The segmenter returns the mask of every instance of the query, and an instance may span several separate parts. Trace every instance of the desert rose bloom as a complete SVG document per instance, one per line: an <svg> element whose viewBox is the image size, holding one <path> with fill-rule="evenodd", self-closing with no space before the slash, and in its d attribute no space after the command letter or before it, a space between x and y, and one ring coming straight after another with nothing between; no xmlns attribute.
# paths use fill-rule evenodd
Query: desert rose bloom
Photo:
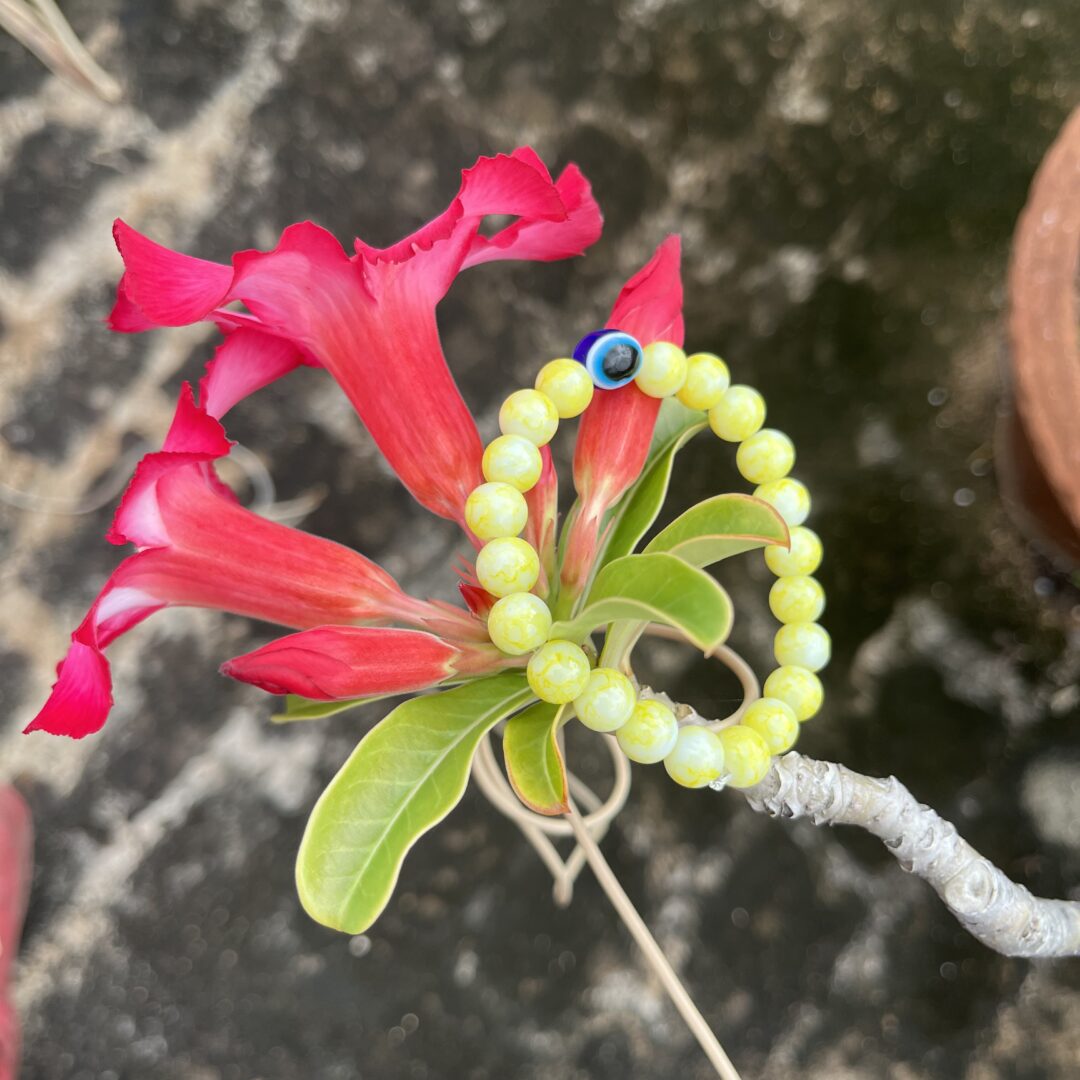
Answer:
<svg viewBox="0 0 1080 1080"><path fill-rule="evenodd" d="M273 252L237 252L230 267L169 251L118 220L113 233L126 266L109 324L118 331L133 331L212 320L226 331L251 330L240 357L229 363L232 395L242 396L305 363L324 367L340 384L392 467L421 504L443 517L461 522L465 497L480 479L481 446L476 427L444 360L434 312L459 270L503 259L554 260L580 254L599 237L602 220L586 179L571 165L554 181L534 151L521 147L512 154L482 159L464 173L458 195L442 215L390 248L378 249L357 240L351 257L329 232L307 221L288 227ZM513 214L517 219L490 238L479 233L484 217ZM224 306L240 300L248 312L235 313Z"/></svg>
<svg viewBox="0 0 1080 1080"><path fill-rule="evenodd" d="M574 483L579 496L578 512L571 524L562 571L562 587L575 595L583 588L598 552L604 515L639 477L646 461L661 400L644 394L633 382L616 390L597 393L581 418L574 458ZM649 262L628 281L617 298L605 325L633 335L643 346L662 340L682 346L684 339L683 294L680 270L680 240L672 235L661 244Z"/></svg>
<svg viewBox="0 0 1080 1080"><path fill-rule="evenodd" d="M172 252L118 221L114 232L125 266L110 324L123 333L210 320L226 334L196 395L186 385L162 450L143 458L118 510L108 539L139 549L116 569L76 631L49 699L27 729L81 737L100 729L112 705L111 678L103 651L111 641L154 612L171 605L195 605L252 616L302 631L226 664L227 673L273 690L329 699L419 690L452 679L493 672L511 662L489 643L482 619L461 609L409 597L385 571L349 548L261 518L240 506L213 467L231 446L219 421L236 402L302 364L324 367L342 387L392 467L419 502L441 516L462 522L466 495L480 480L480 436L445 362L436 329L435 308L460 269L502 259L554 260L579 254L599 237L601 216L583 175L572 165L555 182L533 150L521 150L480 161L464 174L458 196L438 218L391 248L377 249L358 241L351 257L328 232L308 222L289 227L273 252L240 252L228 266ZM478 233L484 216L510 214L517 219L489 238ZM546 488L553 531L551 480ZM239 300L247 311L226 307Z"/></svg>

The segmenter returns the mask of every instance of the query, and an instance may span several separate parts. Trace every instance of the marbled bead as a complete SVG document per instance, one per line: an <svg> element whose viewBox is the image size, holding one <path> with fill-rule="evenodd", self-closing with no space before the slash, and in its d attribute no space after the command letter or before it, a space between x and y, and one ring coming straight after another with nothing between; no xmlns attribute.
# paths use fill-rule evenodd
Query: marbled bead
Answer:
<svg viewBox="0 0 1080 1080"><path fill-rule="evenodd" d="M804 575L778 577L770 589L769 598L770 609L779 622L783 623L814 622L821 616L825 607L825 591L815 578Z"/></svg>
<svg viewBox="0 0 1080 1080"><path fill-rule="evenodd" d="M579 645L567 640L555 639L545 643L530 657L527 667L527 679L533 691L541 700L555 704L566 704L583 692L589 680L590 667L588 658Z"/></svg>
<svg viewBox="0 0 1080 1080"><path fill-rule="evenodd" d="M813 574L820 565L823 554L823 548L819 537L811 530L804 526L796 526L790 530L790 550L780 545L769 545L764 550L764 558L769 569L778 577Z"/></svg>
<svg viewBox="0 0 1080 1080"><path fill-rule="evenodd" d="M543 461L539 449L529 440L518 435L501 435L492 441L484 451L482 461L483 474L487 481L507 483L523 492L530 490L538 481L543 469Z"/></svg>
<svg viewBox="0 0 1080 1080"><path fill-rule="evenodd" d="M759 485L754 491L753 495L774 507L789 527L802 525L808 517L811 509L811 500L808 490L801 482L790 477L785 477Z"/></svg>
<svg viewBox="0 0 1080 1080"><path fill-rule="evenodd" d="M677 396L681 403L691 409L707 411L719 403L730 384L730 375L728 367L723 360L711 353L695 353L687 358L687 372L685 381Z"/></svg>
<svg viewBox="0 0 1080 1080"><path fill-rule="evenodd" d="M534 594L521 592L512 594L496 601L488 615L487 628L492 642L502 651L510 655L524 655L537 649L547 640L552 624L552 616L545 602Z"/></svg>
<svg viewBox="0 0 1080 1080"><path fill-rule="evenodd" d="M642 392L654 398L664 398L675 394L683 387L687 374L687 359L681 347L669 342L654 342L644 347L642 365L634 381Z"/></svg>
<svg viewBox="0 0 1080 1080"><path fill-rule="evenodd" d="M764 399L758 391L746 385L736 385L729 388L718 403L708 411L709 424L716 435L726 441L741 442L747 439L761 428L765 420L766 408Z"/></svg>
<svg viewBox="0 0 1080 1080"><path fill-rule="evenodd" d="M573 703L578 718L586 727L599 732L610 732L618 730L629 720L637 700L633 684L622 672L611 668L597 668L591 672L586 687Z"/></svg>
<svg viewBox="0 0 1080 1080"><path fill-rule="evenodd" d="M534 389L521 389L510 394L500 407L499 422L501 433L518 435L538 446L546 445L552 438L557 430L559 419L556 406L548 396Z"/></svg>
<svg viewBox="0 0 1080 1080"><path fill-rule="evenodd" d="M826 630L817 623L804 622L783 625L777 632L774 641L774 654L778 663L782 666L796 666L805 668L815 673L827 665L831 652L831 640Z"/></svg>
<svg viewBox="0 0 1080 1080"><path fill-rule="evenodd" d="M679 729L674 747L662 760L669 775L676 783L689 788L702 788L716 780L723 774L725 760L723 743L716 733L702 725L686 725Z"/></svg>
<svg viewBox="0 0 1080 1080"><path fill-rule="evenodd" d="M588 372L582 364L570 358L559 358L546 363L538 374L535 383L535 389L549 397L555 406L560 419L568 419L580 415L590 405L594 391L594 384Z"/></svg>
<svg viewBox="0 0 1080 1080"><path fill-rule="evenodd" d="M768 745L759 733L740 724L723 729L718 733L724 750L724 765L730 786L740 789L751 787L762 780L770 768L771 758Z"/></svg>
<svg viewBox="0 0 1080 1080"><path fill-rule="evenodd" d="M498 599L514 593L528 593L538 580L540 566L537 553L529 543L518 537L504 537L491 540L478 552L475 565L477 578L481 586Z"/></svg>
<svg viewBox="0 0 1080 1080"><path fill-rule="evenodd" d="M784 478L793 466L795 459L795 449L792 440L785 434L775 429L762 429L741 442L736 452L736 463L741 475L751 483L760 484Z"/></svg>
<svg viewBox="0 0 1080 1080"><path fill-rule="evenodd" d="M617 731L616 737L624 753L633 761L644 764L651 764L663 760L675 745L679 730L679 725L671 709L659 702L651 700L638 700L629 720Z"/></svg>
<svg viewBox="0 0 1080 1080"><path fill-rule="evenodd" d="M764 696L782 701L791 707L796 717L800 722L804 722L817 714L823 703L824 691L820 680L816 674L805 668L797 666L781 666L774 670L766 679L763 689Z"/></svg>
<svg viewBox="0 0 1080 1080"><path fill-rule="evenodd" d="M485 541L501 537L517 536L528 521L528 507L523 495L517 488L505 483L485 483L474 489L467 498L465 508L465 518L468 526L476 536Z"/></svg>
<svg viewBox="0 0 1080 1080"><path fill-rule="evenodd" d="M766 742L772 755L784 753L794 745L799 733L799 722L794 711L789 704L777 698L763 697L752 703L741 717L740 724L758 733Z"/></svg>

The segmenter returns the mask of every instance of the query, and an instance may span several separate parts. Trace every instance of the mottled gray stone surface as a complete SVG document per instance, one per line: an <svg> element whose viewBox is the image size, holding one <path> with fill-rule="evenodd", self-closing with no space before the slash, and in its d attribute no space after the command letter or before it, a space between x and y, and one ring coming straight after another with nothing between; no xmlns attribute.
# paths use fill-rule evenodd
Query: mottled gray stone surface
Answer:
<svg viewBox="0 0 1080 1080"><path fill-rule="evenodd" d="M77 95L0 37L0 469L5 485L82 505L102 503L129 451L161 437L180 378L197 376L213 345L199 330L122 338L100 325L119 269L108 228L117 213L164 241L213 259L272 242L283 225L309 215L339 233L385 244L442 208L475 155L532 141L552 163L575 158L592 179L609 221L604 241L573 265L481 267L459 281L440 313L447 353L487 434L500 396L599 320L618 286L668 230L684 234L688 343L717 349L768 397L773 420L795 436L829 557L822 571L836 651L826 712L806 730L800 749L873 773L894 772L1014 877L1042 893L1079 896L1080 594L1032 551L1001 510L992 471L1008 238L1035 166L1080 88L1080 10L1072 0L1019 5L1000 0L745 0L402 3L332 0L71 0L64 9L128 95L115 109ZM390 908L368 937L351 941L309 923L292 888L292 855L314 796L377 712L292 731L268 727L269 702L214 675L218 661L267 639L268 628L200 612L158 616L113 650L119 705L102 735L77 744L17 734L42 699L67 635L118 555L102 539L109 505L78 516L0 506L4 606L0 618L0 779L16 778L37 814L39 860L17 994L26 1021L26 1078L119 1080L707 1077L708 1068L587 876L568 911L553 908L543 868L514 832L474 794L413 853ZM1068 1078L1080 1071L1080 967L1001 960L965 937L932 895L867 838L755 818L736 796L676 791L661 773L639 770L631 803L605 850L748 1078ZM411 506L330 384L305 371L237 409L230 431L271 466L281 499L326 492L303 525L377 556L412 589L449 595L455 535ZM771 633L759 560L749 558L726 573L740 611L734 642L764 670ZM682 652L657 651L656 679L704 710L721 711L734 687ZM737 485L728 454L707 440L684 453L672 506Z"/></svg>

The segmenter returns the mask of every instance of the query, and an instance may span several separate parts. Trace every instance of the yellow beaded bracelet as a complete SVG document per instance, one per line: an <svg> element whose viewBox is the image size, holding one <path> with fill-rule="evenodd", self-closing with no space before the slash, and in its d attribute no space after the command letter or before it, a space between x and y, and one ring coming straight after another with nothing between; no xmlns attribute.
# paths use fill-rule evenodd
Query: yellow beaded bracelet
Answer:
<svg viewBox="0 0 1080 1080"><path fill-rule="evenodd" d="M556 358L543 366L532 388L512 392L498 412L501 435L486 446L481 463L486 482L469 493L465 508L465 523L484 544L476 558L476 580L495 600L487 619L491 641L507 655L529 656L526 672L531 689L543 702L571 704L582 723L596 731L613 733L626 756L639 763L663 762L671 778L685 787L750 787L762 780L773 757L794 745L801 723L819 712L824 694L816 673L829 662L829 634L817 622L826 604L823 588L813 576L822 559L821 539L803 524L811 508L807 488L788 475L795 463L795 445L785 433L764 427L767 406L760 392L746 385L731 385L727 364L712 353L687 354L672 342L655 342L642 348L633 336L608 328L583 337L571 357ZM529 518L524 494L537 484L543 469L539 449L554 437L560 420L578 417L591 403L595 390L613 390L632 381L652 398L676 396L685 407L706 412L709 425L720 439L737 443L736 464L743 478L756 485L754 495L772 506L790 528L790 547L767 546L764 561L777 578L769 594L770 609L781 624L774 647L778 667L765 679L764 696L747 707L738 722L715 731L703 724L680 724L668 706L651 699L639 699L630 679L612 668L592 668L586 652L576 642L550 638L553 617L545 601L531 592L539 577L539 554L520 536Z"/></svg>

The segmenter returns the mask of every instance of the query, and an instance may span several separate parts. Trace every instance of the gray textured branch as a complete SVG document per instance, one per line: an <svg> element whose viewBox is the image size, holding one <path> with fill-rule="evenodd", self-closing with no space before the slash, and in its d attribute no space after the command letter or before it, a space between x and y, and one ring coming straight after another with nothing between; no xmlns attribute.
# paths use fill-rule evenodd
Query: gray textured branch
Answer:
<svg viewBox="0 0 1080 1080"><path fill-rule="evenodd" d="M763 782L744 792L753 810L786 819L805 817L818 825L852 825L865 829L885 842L904 870L916 874L931 885L962 925L983 944L1003 955L1021 957L1080 956L1080 902L1039 898L1015 883L959 836L954 826L917 800L897 778L869 778L838 764L819 761L791 752L776 760Z"/></svg>

